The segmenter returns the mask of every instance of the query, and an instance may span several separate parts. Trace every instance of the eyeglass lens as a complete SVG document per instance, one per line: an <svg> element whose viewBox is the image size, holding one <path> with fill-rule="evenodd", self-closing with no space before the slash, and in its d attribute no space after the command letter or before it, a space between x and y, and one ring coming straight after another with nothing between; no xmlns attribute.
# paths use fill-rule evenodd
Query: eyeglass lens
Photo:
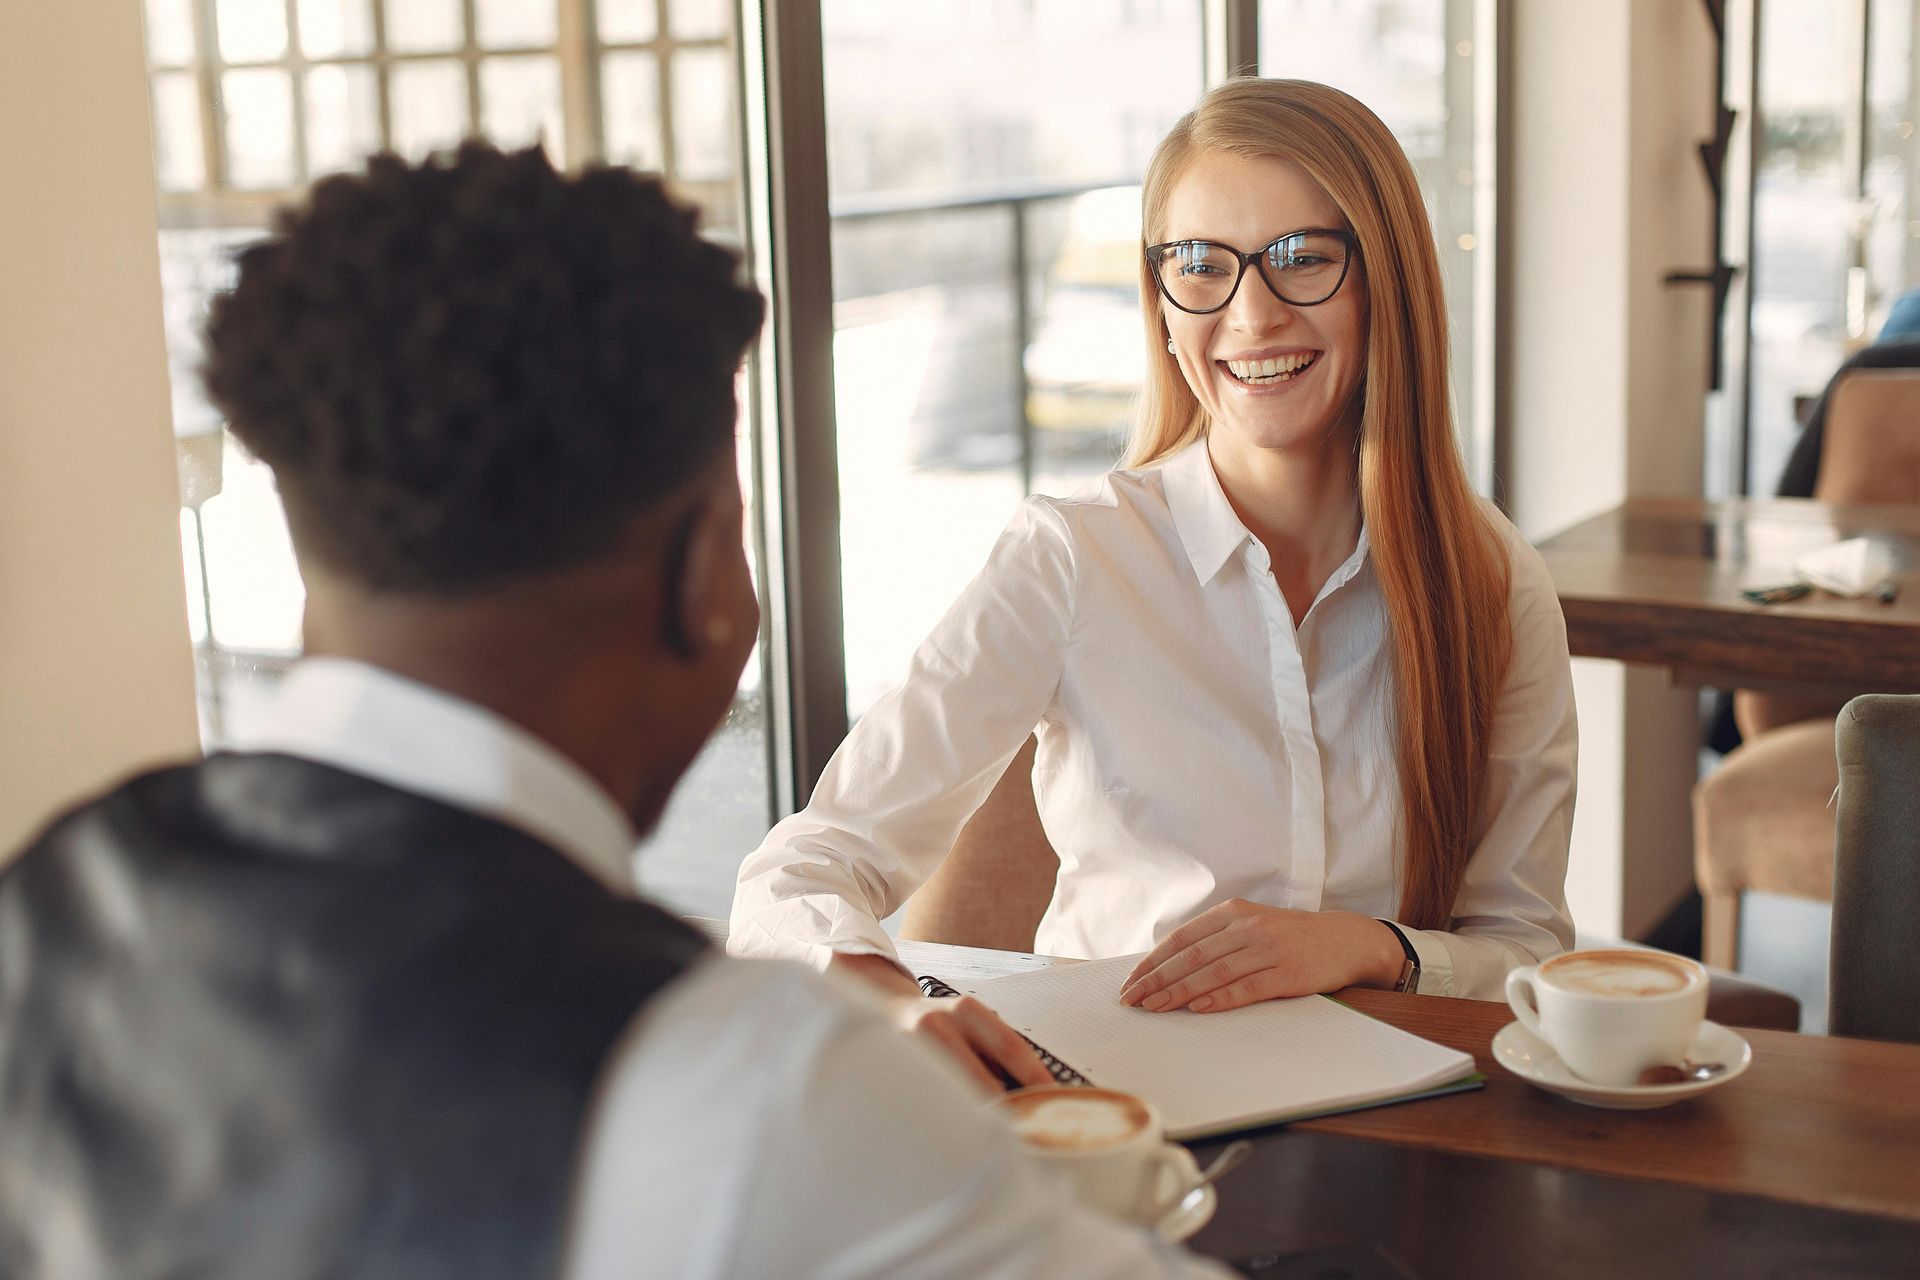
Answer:
<svg viewBox="0 0 1920 1280"><path fill-rule="evenodd" d="M1303 231L1276 239L1257 256L1256 263L1269 285L1282 300L1295 305L1313 305L1326 300L1339 287L1347 267L1348 246L1338 235ZM1162 287L1177 305L1195 311L1209 311L1224 305L1234 293L1243 262L1233 249L1200 239L1163 246L1154 265Z"/></svg>

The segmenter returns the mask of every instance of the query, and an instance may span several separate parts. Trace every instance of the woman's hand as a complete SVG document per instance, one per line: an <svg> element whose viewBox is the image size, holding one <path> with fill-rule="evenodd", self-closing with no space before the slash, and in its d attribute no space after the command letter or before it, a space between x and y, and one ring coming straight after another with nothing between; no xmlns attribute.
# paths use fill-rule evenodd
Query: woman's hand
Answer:
<svg viewBox="0 0 1920 1280"><path fill-rule="evenodd" d="M1028 1042L974 997L930 999L923 996L917 983L906 971L884 956L838 953L831 958L828 969L849 974L883 992L893 1023L958 1063L973 1080L990 1093L1002 1092L1003 1085L996 1068L1021 1085L1053 1083L1052 1077Z"/></svg>
<svg viewBox="0 0 1920 1280"><path fill-rule="evenodd" d="M1198 1012L1222 1011L1269 999L1322 993L1353 985L1391 986L1399 974L1405 955L1391 929L1377 920L1353 913L1291 910L1235 899L1213 907L1173 931L1133 969L1123 987L1120 1002L1158 1012L1186 1008Z"/></svg>

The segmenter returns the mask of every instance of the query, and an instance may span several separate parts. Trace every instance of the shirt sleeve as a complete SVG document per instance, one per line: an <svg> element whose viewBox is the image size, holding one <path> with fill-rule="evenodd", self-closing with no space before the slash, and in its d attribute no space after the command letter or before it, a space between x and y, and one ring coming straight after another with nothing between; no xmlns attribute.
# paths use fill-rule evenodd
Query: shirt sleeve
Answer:
<svg viewBox="0 0 1920 1280"><path fill-rule="evenodd" d="M1420 993L1503 1001L1506 974L1515 967L1537 963L1573 945L1573 926L1564 897L1576 781L1577 731L1569 652L1563 615L1543 558L1498 516L1510 551L1513 645L1508 674L1496 708L1476 847L1457 898L1452 930L1405 930L1421 961Z"/></svg>
<svg viewBox="0 0 1920 1280"><path fill-rule="evenodd" d="M609 1065L591 1131L565 1276L570 1280L615 1280L656 1275L685 1280L738 1276L821 1277L1224 1277L1229 1273L1140 1229L1104 1218L1080 1206L1065 1183L1032 1159L950 1065L889 1027L855 990L790 966L718 959L657 998Z"/></svg>
<svg viewBox="0 0 1920 1280"><path fill-rule="evenodd" d="M1074 567L1067 527L1059 511L1046 499L1029 499L996 543L985 565L914 655L906 680L865 714L831 759L805 809L777 824L741 867L730 922L730 948L735 954L797 958L822 967L835 951L893 956L895 950L880 923L931 875L1053 701L1073 619Z"/></svg>

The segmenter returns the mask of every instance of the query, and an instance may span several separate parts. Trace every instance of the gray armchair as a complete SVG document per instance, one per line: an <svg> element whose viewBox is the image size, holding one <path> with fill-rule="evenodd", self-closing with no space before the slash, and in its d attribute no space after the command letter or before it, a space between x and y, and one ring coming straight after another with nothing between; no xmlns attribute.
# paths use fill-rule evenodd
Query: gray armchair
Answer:
<svg viewBox="0 0 1920 1280"><path fill-rule="evenodd" d="M1869 694L1853 698L1838 715L1836 741L1839 775L1830 968L1829 1033L1844 1036L1920 1043L1920 695Z"/></svg>

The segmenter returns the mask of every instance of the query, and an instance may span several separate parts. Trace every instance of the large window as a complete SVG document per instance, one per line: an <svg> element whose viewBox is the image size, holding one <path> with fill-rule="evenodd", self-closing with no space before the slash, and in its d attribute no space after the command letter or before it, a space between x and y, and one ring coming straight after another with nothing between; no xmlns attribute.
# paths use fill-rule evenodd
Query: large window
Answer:
<svg viewBox="0 0 1920 1280"><path fill-rule="evenodd" d="M1758 42L1752 97L1754 167L1750 204L1741 190L1724 210L1733 240L1750 224L1751 313L1731 318L1731 374L1745 389L1744 419L1730 423L1714 448L1732 462L1709 480L1724 489L1771 495L1808 414L1829 379L1846 358L1879 337L1894 301L1920 284L1920 80L1916 80L1916 4L1911 0L1767 0L1754 10L1753 36Z"/></svg>
<svg viewBox="0 0 1920 1280"><path fill-rule="evenodd" d="M505 146L542 145L559 164L603 158L662 171L706 210L709 233L732 241L740 238L740 97L732 5L723 0L146 0L160 203L163 300L172 378L191 622L199 663L203 740L214 747L262 710L273 684L300 650L302 591L270 474L229 439L198 386L199 330L209 298L231 283L232 251L262 233L272 209L316 179L386 147L415 158L478 134ZM667 901L708 914L724 911L731 876L713 872L716 848L744 852L764 833L770 805L760 662L755 656L726 724L697 764L640 863L643 880ZM752 500L751 424L742 423L742 474Z"/></svg>
<svg viewBox="0 0 1920 1280"><path fill-rule="evenodd" d="M1154 143L1202 90L1201 10L1197 4L1073 0L927 5L907 24L888 0L825 0L823 8L833 243L835 348L848 713L855 718L903 674L912 650L972 575L1025 492L1066 490L1107 469L1117 457L1143 366L1137 286L1139 176Z"/></svg>
<svg viewBox="0 0 1920 1280"><path fill-rule="evenodd" d="M1853 132L1862 33L1856 0L1771 0L1759 7L1759 80L1752 218L1750 414L1745 481L1749 493L1772 494L1809 404L1864 332L1864 315L1849 316L1849 290L1865 283L1857 273L1857 136Z"/></svg>

